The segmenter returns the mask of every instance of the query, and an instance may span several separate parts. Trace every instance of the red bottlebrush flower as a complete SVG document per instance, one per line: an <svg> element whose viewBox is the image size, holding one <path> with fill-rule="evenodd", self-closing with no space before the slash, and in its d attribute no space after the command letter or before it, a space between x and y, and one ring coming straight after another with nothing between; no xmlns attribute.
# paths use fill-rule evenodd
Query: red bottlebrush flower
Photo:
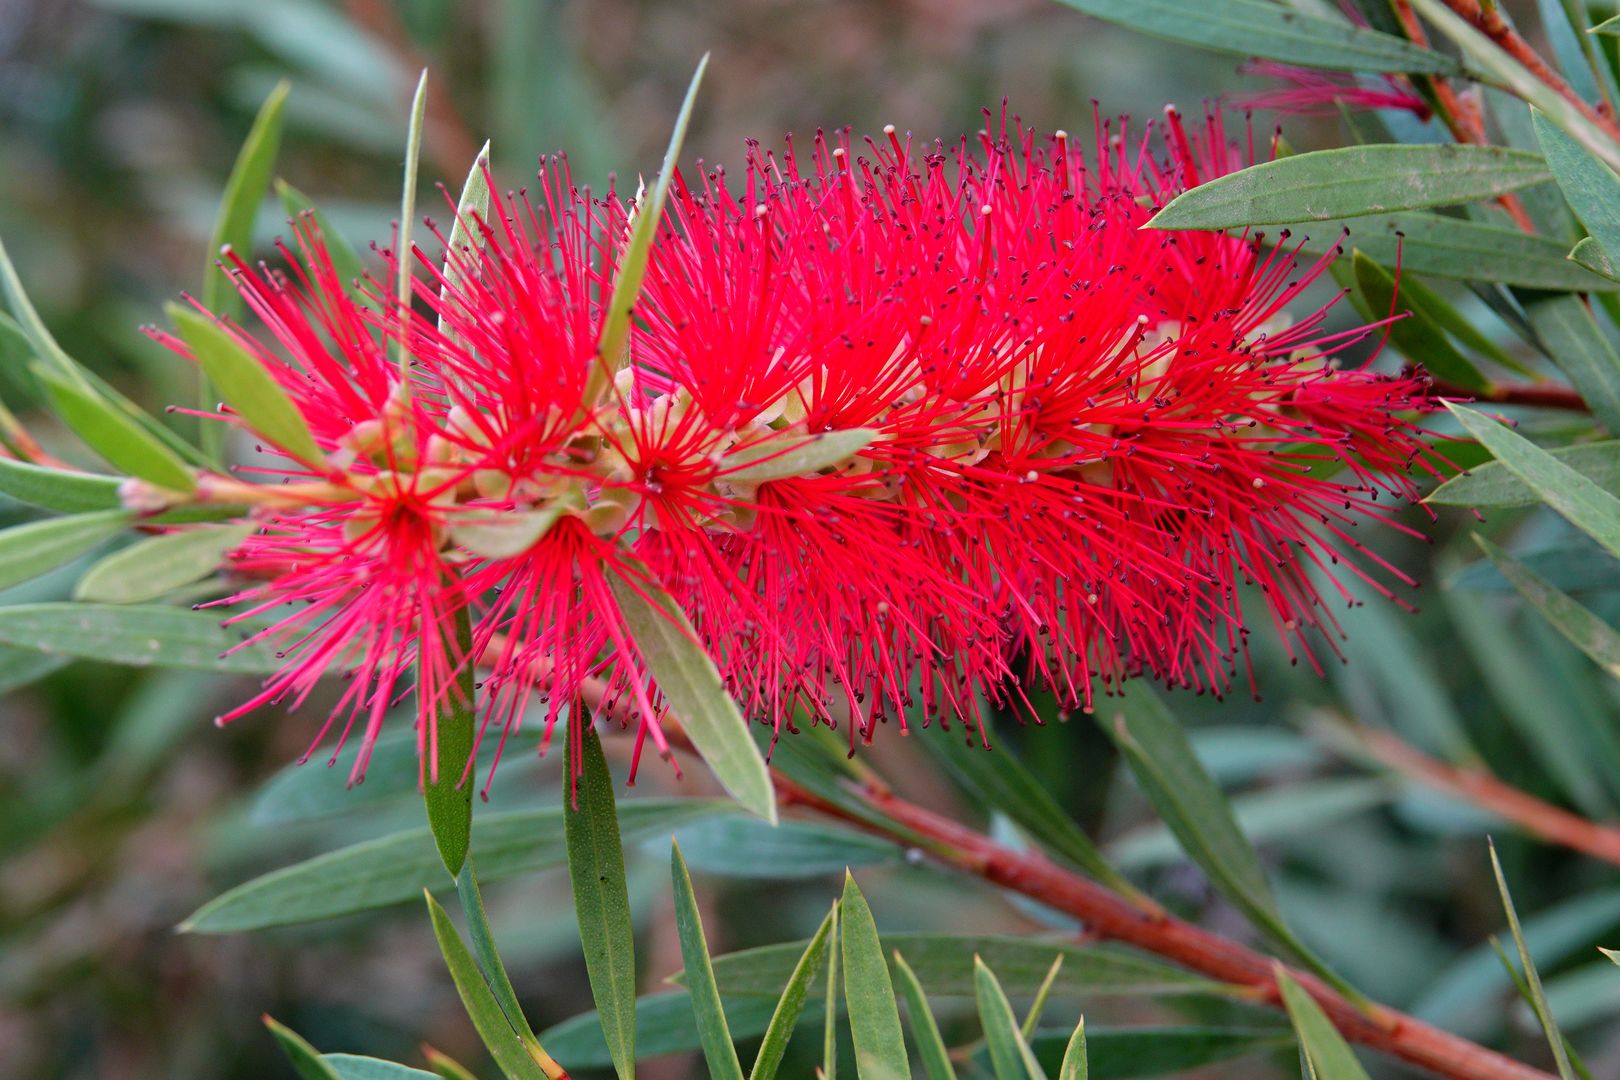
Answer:
<svg viewBox="0 0 1620 1080"><path fill-rule="evenodd" d="M1249 631L1239 584L1256 583L1273 620L1310 660L1309 630L1331 622L1310 569L1398 577L1352 538L1357 521L1387 518L1380 496L1409 497L1424 445L1399 414L1424 407L1417 382L1334 368L1332 357L1366 332L1327 334L1320 309L1290 323L1285 311L1325 268L1248 237L1143 230L1155 207L1186 187L1247 162L1214 119L1191 133L1172 112L1161 144L1102 125L1091 166L1061 133L1046 141L1004 121L955 146L816 140L809 161L752 148L740 193L717 171L694 185L677 176L623 357L599 353L630 210L571 190L566 171L548 173L537 205L500 202L490 220L463 221L476 243L422 264L415 315L353 300L310 238L292 278L237 267L238 282L278 348L251 347L303 414L328 460L289 463L235 565L261 582L233 598L251 616L280 616L269 631L289 661L255 701L304 697L325 670L355 669L335 717L365 715L367 746L409 667L420 668L418 701L431 704L474 658L484 668L485 724L510 734L535 691L548 697L546 733L591 679L631 705L661 752L660 692L615 600L615 590L669 591L747 711L776 725L847 719L851 741L890 716L973 719L984 697L1004 698L1020 673L1077 707L1135 674L1226 693ZM449 617L465 609L473 620L471 658L451 641ZM390 343L412 357L410 386L402 386ZM433 761L431 723L421 724L424 760Z"/></svg>
<svg viewBox="0 0 1620 1080"><path fill-rule="evenodd" d="M1430 106L1402 76L1380 75L1378 85L1356 75L1327 72L1270 61L1255 60L1242 65L1242 72L1274 80L1282 85L1258 91L1233 95L1232 104L1244 109L1263 109L1294 115L1333 115L1342 107L1357 111L1392 109L1410 112L1423 121L1433 115Z"/></svg>

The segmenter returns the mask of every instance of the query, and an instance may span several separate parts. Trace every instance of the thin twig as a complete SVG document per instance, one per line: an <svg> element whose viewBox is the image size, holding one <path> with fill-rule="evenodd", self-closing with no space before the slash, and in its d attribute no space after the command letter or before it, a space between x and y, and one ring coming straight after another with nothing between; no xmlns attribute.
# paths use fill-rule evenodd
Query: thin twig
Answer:
<svg viewBox="0 0 1620 1080"><path fill-rule="evenodd" d="M1581 395L1571 388L1554 384L1508 383L1494 383L1484 388L1473 388L1442 380L1432 380L1428 387L1428 396L1460 401L1471 401L1505 405L1522 405L1590 413L1590 408Z"/></svg>

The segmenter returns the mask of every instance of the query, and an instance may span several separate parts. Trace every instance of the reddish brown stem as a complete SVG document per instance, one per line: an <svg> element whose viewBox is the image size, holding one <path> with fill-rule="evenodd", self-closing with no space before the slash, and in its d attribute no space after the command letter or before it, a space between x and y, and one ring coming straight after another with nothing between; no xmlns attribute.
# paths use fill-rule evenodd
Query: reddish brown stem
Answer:
<svg viewBox="0 0 1620 1080"><path fill-rule="evenodd" d="M1378 761L1396 772L1484 809L1545 840L1620 866L1620 827L1597 824L1513 787L1482 769L1458 767L1431 757L1388 732L1358 726L1353 729L1354 740Z"/></svg>
<svg viewBox="0 0 1620 1080"><path fill-rule="evenodd" d="M1434 380L1428 385L1429 397L1507 405L1523 405L1583 412L1590 412L1590 408L1579 393L1570 388L1553 384L1494 383L1483 389L1476 389L1441 380Z"/></svg>

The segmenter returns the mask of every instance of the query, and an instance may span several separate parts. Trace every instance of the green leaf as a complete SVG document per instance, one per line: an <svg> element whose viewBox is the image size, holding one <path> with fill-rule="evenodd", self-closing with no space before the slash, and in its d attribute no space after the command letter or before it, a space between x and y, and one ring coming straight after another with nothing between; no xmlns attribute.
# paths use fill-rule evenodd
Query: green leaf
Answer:
<svg viewBox="0 0 1620 1080"><path fill-rule="evenodd" d="M435 1080L438 1074L406 1066L401 1064L372 1057L348 1054L323 1054L322 1059L337 1075L342 1080Z"/></svg>
<svg viewBox="0 0 1620 1080"><path fill-rule="evenodd" d="M683 990L643 996L637 1002L637 1049L643 1060L671 1054L696 1052L703 1048L693 1017L693 1006L689 994ZM571 1069L611 1069L612 1061L602 1037L601 1027L594 1010L579 1014L542 1032L540 1038L558 1060L566 1062ZM724 1000L731 1037L742 1041L763 1034L768 1028L778 1003L775 995ZM806 1005L803 1022L808 1025L821 1019L822 1003L814 1000ZM827 949L829 957L835 950Z"/></svg>
<svg viewBox="0 0 1620 1080"><path fill-rule="evenodd" d="M353 288L364 276L362 260L352 245L340 232L332 227L328 218L307 195L284 180L278 178L273 184L284 211L290 219L304 218L313 222L340 283L350 288L360 302L369 304L369 300L359 295L359 291Z"/></svg>
<svg viewBox="0 0 1620 1080"><path fill-rule="evenodd" d="M489 175L491 143L487 140L476 156L459 197L455 217L448 240L443 273L444 283L440 291L441 298L455 293L463 278L463 271L475 257L476 249L482 247L483 237L469 232L469 225L475 227L488 218L491 201ZM449 334L445 317L441 315L438 322L439 332Z"/></svg>
<svg viewBox="0 0 1620 1080"><path fill-rule="evenodd" d="M1294 1046L1294 1034L1288 1028L1135 1026L1109 1029L1086 1029L1084 1037L1089 1073L1079 1074L1087 1080L1126 1080L1130 1078L1193 1075L1205 1067L1242 1056ZM1064 1029L1039 1032L1031 1042L1037 1058L1050 1072L1062 1069L1063 1056L1076 1039L1076 1033ZM1253 1070L1230 1070L1230 1076L1248 1076Z"/></svg>
<svg viewBox="0 0 1620 1080"><path fill-rule="evenodd" d="M892 950L892 971L898 979L901 991L906 1003L913 1039L917 1047L923 1068L929 1080L956 1080L956 1074L940 1031L920 981L899 950Z"/></svg>
<svg viewBox="0 0 1620 1080"><path fill-rule="evenodd" d="M304 1080L343 1080L339 1073L322 1059L321 1055L305 1040L295 1032L279 1023L266 1014L262 1020L297 1073Z"/></svg>
<svg viewBox="0 0 1620 1080"><path fill-rule="evenodd" d="M461 1000L480 1037L504 1075L511 1080L546 1080L546 1073L523 1046L485 982L474 958L446 913L430 893L424 893L435 935Z"/></svg>
<svg viewBox="0 0 1620 1080"><path fill-rule="evenodd" d="M1424 500L1429 503L1480 508L1513 508L1537 505L1542 501L1534 490L1499 461L1491 461L1445 482ZM1620 489L1620 440L1609 440L1550 449L1546 454L1605 489Z"/></svg>
<svg viewBox="0 0 1620 1080"><path fill-rule="evenodd" d="M412 232L415 221L415 208L422 134L426 107L428 70L423 68L416 86L409 117L405 150L400 216L397 233L396 272L396 301L399 318L408 325L411 307L414 260L412 256ZM405 343L402 339L398 344L402 383L408 384L409 354Z"/></svg>
<svg viewBox="0 0 1620 1080"><path fill-rule="evenodd" d="M513 558L523 554L535 545L570 508L564 500L556 500L535 511L492 511L475 507L466 513L451 517L448 527L449 536L452 542L484 558L495 559Z"/></svg>
<svg viewBox="0 0 1620 1080"><path fill-rule="evenodd" d="M1058 1072L1058 1080L1088 1080L1089 1069L1084 1017L1078 1021L1064 1053Z"/></svg>
<svg viewBox="0 0 1620 1080"><path fill-rule="evenodd" d="M668 593L648 575L634 581L610 575L608 581L631 636L657 686L694 745L724 789L747 810L774 824L777 819L775 796L767 766L736 703L730 697L713 661L700 645L695 631Z"/></svg>
<svg viewBox="0 0 1620 1080"><path fill-rule="evenodd" d="M1389 324L1390 338L1401 353L1436 376L1476 390L1489 386L1489 381L1468 358L1459 351L1440 327L1403 287L1397 300L1397 284L1393 274L1357 250L1352 253L1352 266L1357 287L1371 318L1379 320L1404 311L1405 316Z"/></svg>
<svg viewBox="0 0 1620 1080"><path fill-rule="evenodd" d="M69 662L68 658L51 656L29 650L4 647L0 649L0 695L8 695L46 677L63 667Z"/></svg>
<svg viewBox="0 0 1620 1080"><path fill-rule="evenodd" d="M236 295L229 277L216 268L215 263L225 248L232 248L245 257L251 254L254 222L269 188L280 143L283 109L291 85L285 80L277 84L261 106L238 155L225 187L221 205L211 236L204 269L201 299L203 306L215 312L224 312Z"/></svg>
<svg viewBox="0 0 1620 1080"><path fill-rule="evenodd" d="M857 428L812 434L786 432L736 448L723 459L721 473L728 481L754 483L813 474L824 468L844 463L875 440L880 433L875 429Z"/></svg>
<svg viewBox="0 0 1620 1080"><path fill-rule="evenodd" d="M317 466L325 459L302 414L263 364L246 349L228 331L208 317L172 303L165 309L214 388L254 433L303 464Z"/></svg>
<svg viewBox="0 0 1620 1080"><path fill-rule="evenodd" d="M685 970L689 974L692 1009L710 1077L720 1080L742 1080L743 1075L715 981L701 919L690 877L677 845L672 845L671 868L674 891L676 924Z"/></svg>
<svg viewBox="0 0 1620 1080"><path fill-rule="evenodd" d="M1310 1063L1318 1080L1369 1080L1352 1050L1315 1001L1288 973L1281 965L1276 964L1274 970L1284 1004L1297 1032L1303 1052Z"/></svg>
<svg viewBox="0 0 1620 1080"><path fill-rule="evenodd" d="M1063 966L1051 989L1053 997L1121 997L1223 993L1227 986L1155 959L1107 945L1087 945L1014 936L892 933L882 936L884 950L902 952L917 975L937 996L973 997L973 958L978 955L998 972L1000 981L1014 996L1031 997L1044 980L1055 957L1062 956ZM799 941L743 950L713 958L713 971L725 996L776 996L807 942Z"/></svg>
<svg viewBox="0 0 1620 1080"><path fill-rule="evenodd" d="M127 606L51 602L0 607L0 642L45 653L140 667L158 667L252 674L271 674L285 664L264 644L243 645L243 634L222 628L216 615L161 606Z"/></svg>
<svg viewBox="0 0 1620 1080"><path fill-rule="evenodd" d="M906 1080L911 1074L895 995L881 942L869 907L852 875L846 874L840 909L843 986L858 1074L863 1080Z"/></svg>
<svg viewBox="0 0 1620 1080"><path fill-rule="evenodd" d="M0 588L5 588L34 579L74 559L123 531L133 519L131 514L120 509L36 521L0 531Z"/></svg>
<svg viewBox="0 0 1620 1080"><path fill-rule="evenodd" d="M597 732L585 723L570 724L571 759L578 762L577 794L563 812L573 899L592 995L618 1075L625 1080L632 1080L635 1070L635 1023L636 971L631 910L612 779Z"/></svg>
<svg viewBox="0 0 1620 1080"><path fill-rule="evenodd" d="M1534 300L1524 306L1526 315L1548 354L1572 382L1599 421L1612 432L1620 432L1620 357L1581 299L1570 294Z"/></svg>
<svg viewBox="0 0 1620 1080"><path fill-rule="evenodd" d="M1451 144L1428 145L1388 144L1345 147L1281 157L1213 178L1177 196L1153 217L1147 227L1161 229L1226 229L1255 225L1312 222L1460 204L1490 198L1551 179L1547 164L1537 154L1499 147Z"/></svg>
<svg viewBox="0 0 1620 1080"><path fill-rule="evenodd" d="M1468 432L1489 450L1511 472L1538 494L1544 503L1596 540L1610 553L1620 556L1620 501L1587 478L1521 436L1470 408L1453 403L1446 405Z"/></svg>
<svg viewBox="0 0 1620 1080"><path fill-rule="evenodd" d="M926 750L946 767L978 805L1003 812L1039 842L1092 877L1129 896L1140 896L1140 892L1112 867L1088 837L1006 745L990 751L970 735L961 738L942 732L926 732L921 741Z"/></svg>
<svg viewBox="0 0 1620 1080"><path fill-rule="evenodd" d="M477 724L471 617L465 605L447 618L440 631L449 640L452 675L439 690L439 700L418 702L424 724L428 724L423 780L424 803L429 824L446 870L452 878L458 877L469 852L474 782L469 774L476 750Z"/></svg>
<svg viewBox="0 0 1620 1080"><path fill-rule="evenodd" d="M1039 988L1020 1028L1020 1032L1026 1041L1031 1037L1037 1026L1044 1010L1048 996L1062 967L1062 956L1058 955L1054 960Z"/></svg>
<svg viewBox="0 0 1620 1080"><path fill-rule="evenodd" d="M23 502L46 509L66 513L118 509L122 506L118 491L121 478L44 467L7 458L0 458L0 493Z"/></svg>
<svg viewBox="0 0 1620 1080"><path fill-rule="evenodd" d="M1565 1043L1547 1003L1540 977L1533 962L1493 841L1488 846L1493 871L1510 929L1522 966L1524 979L1529 992L1528 1000L1549 1042L1560 1077L1564 1080L1576 1080Z"/></svg>
<svg viewBox="0 0 1620 1080"><path fill-rule="evenodd" d="M1601 243L1591 237L1585 237L1578 241L1568 255L1569 259L1591 272L1613 281L1620 281L1620 264L1616 263Z"/></svg>
<svg viewBox="0 0 1620 1080"><path fill-rule="evenodd" d="M178 588L207 578L218 569L226 554L241 544L258 526L252 522L237 525L193 527L148 538L125 547L98 562L77 583L73 595L75 600L113 604L130 604L156 599Z"/></svg>
<svg viewBox="0 0 1620 1080"><path fill-rule="evenodd" d="M1094 17L1157 37L1240 56L1264 58L1302 66L1332 70L1427 73L1456 73L1459 67L1447 57L1394 36L1260 0L1216 0L1193 5L1173 0L1063 0L1066 4Z"/></svg>
<svg viewBox="0 0 1620 1080"><path fill-rule="evenodd" d="M34 369L54 409L84 442L115 467L164 489L188 495L195 490L195 479L186 463L161 441L126 414L84 385L37 364Z"/></svg>
<svg viewBox="0 0 1620 1080"><path fill-rule="evenodd" d="M457 877L457 893L466 917L475 957L486 983L510 1026L527 1052L538 1060L542 1060L543 1051L528 1022L498 951L479 886L473 858L469 855Z"/></svg>
<svg viewBox="0 0 1620 1080"><path fill-rule="evenodd" d="M841 903L835 902L832 909L832 919L825 977L821 1080L836 1080L838 1053L837 1023L841 1007L840 997L839 958L842 947L842 928Z"/></svg>
<svg viewBox="0 0 1620 1080"><path fill-rule="evenodd" d="M1613 677L1620 679L1620 633L1575 600L1482 536L1475 534L1474 539L1499 570L1548 622Z"/></svg>
<svg viewBox="0 0 1620 1080"><path fill-rule="evenodd" d="M1595 241L1605 250L1620 250L1620 179L1611 168L1548 119L1544 113L1532 108L1532 122L1539 145L1570 207Z"/></svg>
<svg viewBox="0 0 1620 1080"><path fill-rule="evenodd" d="M1020 1031L1016 1017L1006 996L991 970L977 957L974 971L977 1006L994 1074L998 1080L1045 1080L1044 1074ZM908 1077L910 1071L899 1074Z"/></svg>
<svg viewBox="0 0 1620 1080"><path fill-rule="evenodd" d="M709 59L706 53L699 63L690 82L675 123L657 179L651 189L640 196L634 209L630 236L618 261L611 296L598 343L597 360L588 378L584 401L592 405L605 393L612 377L623 365L628 345L633 309L639 297L654 237L663 216L664 208L699 87Z"/></svg>
<svg viewBox="0 0 1620 1080"><path fill-rule="evenodd" d="M1229 803L1197 758L1182 729L1150 688L1138 684L1122 700L1112 724L1104 724L1127 760L1142 789L1189 856L1209 875L1212 884L1255 924L1302 959L1325 978L1354 994L1299 941L1282 920L1257 853L1239 828Z"/></svg>
<svg viewBox="0 0 1620 1080"><path fill-rule="evenodd" d="M181 925L182 930L199 933L231 933L300 923L366 911L409 901L425 888L446 889L441 861L428 828L418 828L341 848L251 879L204 904ZM560 808L483 815L474 825L473 834L482 881L489 882L561 866L566 862L565 826ZM681 799L631 800L618 811L624 836L638 838L666 831L688 821L731 810L731 804L717 800Z"/></svg>
<svg viewBox="0 0 1620 1080"><path fill-rule="evenodd" d="M783 821L774 826L753 817L732 816L710 819L678 830L676 834L689 867L711 875L760 880L791 880L821 877L855 867L896 861L903 856L903 848L888 840L870 836L839 825L807 821Z"/></svg>
<svg viewBox="0 0 1620 1080"><path fill-rule="evenodd" d="M837 910L835 905L824 919L802 955L780 997L749 1075L749 1080L774 1080L787 1046L803 1012L812 979L822 963L828 940L833 930Z"/></svg>

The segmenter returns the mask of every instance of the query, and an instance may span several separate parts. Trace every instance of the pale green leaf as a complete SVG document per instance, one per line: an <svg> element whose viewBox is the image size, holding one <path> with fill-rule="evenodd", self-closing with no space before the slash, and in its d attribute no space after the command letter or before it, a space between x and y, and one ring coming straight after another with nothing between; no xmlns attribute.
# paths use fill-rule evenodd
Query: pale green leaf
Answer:
<svg viewBox="0 0 1620 1080"><path fill-rule="evenodd" d="M204 579L216 571L227 553L241 544L258 527L250 522L237 525L193 527L147 538L123 548L95 564L77 583L73 596L80 601L115 604L132 604L156 599L176 589Z"/></svg>
<svg viewBox="0 0 1620 1080"><path fill-rule="evenodd" d="M678 845L672 845L671 868L674 888L676 925L685 969L689 976L692 1009L711 1080L743 1080L743 1075L714 977L703 927L689 873L681 857Z"/></svg>
<svg viewBox="0 0 1620 1080"><path fill-rule="evenodd" d="M1616 263L1602 244L1592 237L1585 237L1578 241L1567 257L1593 274L1597 274L1611 281L1620 281L1620 264Z"/></svg>
<svg viewBox="0 0 1620 1080"><path fill-rule="evenodd" d="M244 632L223 629L217 615L160 606L127 606L54 602L0 607L0 644L15 645L45 653L140 667L162 667L264 675L280 670L285 662L264 644L243 645Z"/></svg>
<svg viewBox="0 0 1620 1080"><path fill-rule="evenodd" d="M482 236L471 231L488 218L491 201L489 177L491 143L486 141L473 162L458 200L455 217L447 243L446 257L443 269L444 284L440 289L441 297L453 294L462 281L465 270L476 265L476 249L482 245ZM438 326L441 333L448 333L445 316L440 315Z"/></svg>
<svg viewBox="0 0 1620 1080"><path fill-rule="evenodd" d="M146 480L160 488L189 495L195 488L195 479L190 469L177 454L130 416L85 385L37 364L34 370L55 410L69 427L104 459L122 471Z"/></svg>
<svg viewBox="0 0 1620 1080"><path fill-rule="evenodd" d="M1532 108L1532 120L1536 136L1547 164L1551 168L1570 207L1594 240L1605 250L1620 250L1620 179L1612 169L1555 124L1541 111Z"/></svg>
<svg viewBox="0 0 1620 1080"><path fill-rule="evenodd" d="M1528 999L1547 1038L1560 1076L1564 1080L1577 1080L1564 1040L1548 1006L1539 974L1532 959L1494 844L1489 843L1489 852L1493 871L1510 929L1522 966L1523 977L1528 991Z"/></svg>
<svg viewBox="0 0 1620 1080"><path fill-rule="evenodd" d="M1525 313L1548 354L1567 376L1600 422L1612 432L1620 432L1620 357L1581 299L1570 294L1533 300L1525 305Z"/></svg>
<svg viewBox="0 0 1620 1080"><path fill-rule="evenodd" d="M306 194L282 179L277 179L273 184L284 211L290 219L303 218L313 223L339 282L352 289L362 279L364 271L360 257L348 240L338 231L332 227L327 217ZM368 300L355 291L357 301L369 304Z"/></svg>
<svg viewBox="0 0 1620 1080"><path fill-rule="evenodd" d="M407 326L411 308L414 266L412 232L414 225L420 154L427 96L428 70L424 67L417 82L409 115L404 161L400 216L397 231L395 296L399 317ZM408 377L409 355L405 341L398 342L401 377L403 381Z"/></svg>
<svg viewBox="0 0 1620 1080"><path fill-rule="evenodd" d="M1350 1047L1312 997L1279 964L1274 966L1275 975L1285 1006L1297 1032L1302 1049L1319 1080L1368 1080L1367 1075Z"/></svg>
<svg viewBox="0 0 1620 1080"><path fill-rule="evenodd" d="M956 1074L946 1046L920 981L899 950L892 950L892 970L899 983L907 1008L913 1040L917 1047L923 1068L929 1080L956 1080Z"/></svg>
<svg viewBox="0 0 1620 1080"><path fill-rule="evenodd" d="M298 1075L305 1080L343 1080L340 1074L321 1057L310 1044L295 1032L266 1015L261 1019Z"/></svg>
<svg viewBox="0 0 1620 1080"><path fill-rule="evenodd" d="M275 86L260 108L239 152L225 187L220 208L210 239L200 298L204 308L223 313L236 295L229 278L215 267L215 261L227 247L246 257L251 254L254 222L270 185L281 136L283 111L291 85L283 80Z"/></svg>
<svg viewBox="0 0 1620 1080"><path fill-rule="evenodd" d="M122 506L118 491L121 478L44 467L7 458L0 458L0 493L29 504L57 512L70 513L118 509Z"/></svg>
<svg viewBox="0 0 1620 1080"><path fill-rule="evenodd" d="M811 475L822 469L844 463L875 440L881 434L874 429L858 428L811 434L792 431L740 445L727 454L720 465L721 473L728 481L748 483Z"/></svg>
<svg viewBox="0 0 1620 1080"><path fill-rule="evenodd" d="M34 579L74 559L123 531L131 522L132 514L121 510L107 510L42 520L16 526L0 531L0 588L5 588Z"/></svg>
<svg viewBox="0 0 1620 1080"><path fill-rule="evenodd" d="M857 1065L857 1075L863 1080L906 1080L911 1074L896 999L883 948L869 906L852 876L846 874L840 910L843 988Z"/></svg>
<svg viewBox="0 0 1620 1080"><path fill-rule="evenodd" d="M505 1018L527 1053L539 1060L538 1054L543 1053L522 1009L504 964L500 957L479 886L474 861L470 854L457 877L457 894L466 917L474 955L485 982Z"/></svg>
<svg viewBox="0 0 1620 1080"><path fill-rule="evenodd" d="M1083 1016L1077 1024L1067 1045L1057 1074L1058 1080L1088 1080L1089 1072L1087 1041Z"/></svg>
<svg viewBox="0 0 1620 1080"><path fill-rule="evenodd" d="M1020 1030L1017 1020L1004 992L992 972L981 960L975 959L976 1001L993 1071L998 1080L1047 1080Z"/></svg>
<svg viewBox="0 0 1620 1080"><path fill-rule="evenodd" d="M475 507L450 519L448 529L451 541L480 557L492 559L514 558L528 551L547 533L569 507L562 501L554 501L539 509L527 511L492 511Z"/></svg>
<svg viewBox="0 0 1620 1080"><path fill-rule="evenodd" d="M803 1013L811 982L822 963L836 915L836 907L826 916L800 958L777 1003L749 1076L749 1080L774 1080L789 1041Z"/></svg>
<svg viewBox="0 0 1620 1080"><path fill-rule="evenodd" d="M431 894L425 893L434 933L461 1000L482 1041L508 1080L546 1080L546 1074L521 1043L485 982L475 960L446 913Z"/></svg>
<svg viewBox="0 0 1620 1080"><path fill-rule="evenodd" d="M438 1074L410 1067L394 1062L366 1056L349 1054L323 1054L322 1059L337 1075L342 1080L435 1080Z"/></svg>
<svg viewBox="0 0 1620 1080"><path fill-rule="evenodd" d="M1475 540L1500 571L1549 623L1612 676L1620 680L1620 633L1575 600L1482 536L1475 534Z"/></svg>
<svg viewBox="0 0 1620 1080"><path fill-rule="evenodd" d="M1500 461L1491 461L1446 481L1425 499L1430 503L1486 509L1526 507L1538 504L1541 500L1534 490ZM1599 487L1608 490L1620 489L1620 439L1548 449L1549 456L1587 478Z"/></svg>

